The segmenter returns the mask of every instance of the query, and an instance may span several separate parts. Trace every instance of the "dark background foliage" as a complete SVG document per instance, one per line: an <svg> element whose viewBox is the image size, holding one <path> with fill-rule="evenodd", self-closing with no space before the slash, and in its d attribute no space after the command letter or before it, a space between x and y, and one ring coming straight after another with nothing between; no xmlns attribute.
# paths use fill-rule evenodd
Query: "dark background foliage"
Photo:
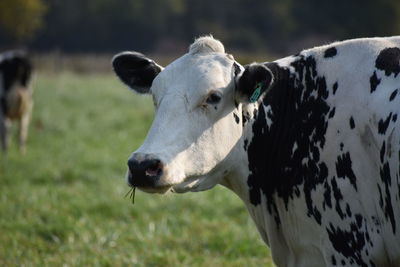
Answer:
<svg viewBox="0 0 400 267"><path fill-rule="evenodd" d="M0 27L0 49L20 45L36 51L60 51L69 53L102 52L113 52L126 49L139 50L145 52L176 53L184 51L189 43L197 36L211 33L222 41L233 50L240 51L282 53L294 53L301 49L335 40L360 37L395 35L400 32L400 1L394 0L375 1L371 0L342 0L330 1L308 0L299 1L291 0L122 0L30 0L43 3L47 10L31 17L39 16L42 22L40 27L25 38L15 38L12 31Z"/></svg>

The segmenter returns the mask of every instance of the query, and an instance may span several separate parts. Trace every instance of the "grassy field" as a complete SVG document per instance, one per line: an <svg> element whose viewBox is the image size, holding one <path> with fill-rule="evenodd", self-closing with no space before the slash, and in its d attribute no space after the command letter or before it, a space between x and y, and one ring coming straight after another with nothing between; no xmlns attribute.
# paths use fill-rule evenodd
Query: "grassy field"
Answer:
<svg viewBox="0 0 400 267"><path fill-rule="evenodd" d="M221 187L202 193L189 193L181 195L150 195L136 191L135 205L131 204L129 199L124 197L128 189L123 180L127 157L141 143L150 124L152 116L152 105L149 98L135 95L123 87L112 74L93 74L84 76L66 72L49 74L38 73L35 82L35 105L25 157L19 154L14 139L7 156L0 155L0 266L221 266L273 266L269 251L262 242L241 201L232 193Z"/></svg>

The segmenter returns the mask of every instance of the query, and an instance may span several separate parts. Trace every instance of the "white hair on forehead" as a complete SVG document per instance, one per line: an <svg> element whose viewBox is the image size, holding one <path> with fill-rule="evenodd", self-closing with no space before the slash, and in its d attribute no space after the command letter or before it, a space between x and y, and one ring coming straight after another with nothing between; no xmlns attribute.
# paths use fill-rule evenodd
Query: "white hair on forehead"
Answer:
<svg viewBox="0 0 400 267"><path fill-rule="evenodd" d="M190 54L205 53L210 53L214 52L221 53L225 53L225 49L223 45L219 40L215 39L214 39L212 35L207 35L209 36L203 36L196 39L193 44L190 45L189 52Z"/></svg>

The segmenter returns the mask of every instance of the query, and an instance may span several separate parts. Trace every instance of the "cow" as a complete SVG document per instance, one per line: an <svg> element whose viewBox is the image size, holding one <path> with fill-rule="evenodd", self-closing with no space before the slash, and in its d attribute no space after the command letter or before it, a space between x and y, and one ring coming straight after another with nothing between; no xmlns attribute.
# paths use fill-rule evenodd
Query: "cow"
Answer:
<svg viewBox="0 0 400 267"><path fill-rule="evenodd" d="M0 54L0 129L1 147L3 151L6 151L8 146L9 140L8 133L11 121L17 120L19 124L18 134L19 148L21 153L25 153L25 145L27 137L30 118L33 105L32 94L32 88L30 87L30 83L32 71L32 65L28 57L26 52L19 50L9 51Z"/></svg>
<svg viewBox="0 0 400 267"><path fill-rule="evenodd" d="M225 186L238 195L245 204L264 242L270 247L273 261L279 266L400 266L400 126L397 121L400 110L400 37L366 38L347 40L305 50L297 54L270 62L254 63L243 66L226 53L222 43L209 35L196 39L187 53L164 68L139 52L123 52L115 56L112 62L116 75L128 86L138 93L152 95L155 108L155 118L143 143L128 159L127 183L132 187L151 193L200 191L209 189L218 184Z"/></svg>

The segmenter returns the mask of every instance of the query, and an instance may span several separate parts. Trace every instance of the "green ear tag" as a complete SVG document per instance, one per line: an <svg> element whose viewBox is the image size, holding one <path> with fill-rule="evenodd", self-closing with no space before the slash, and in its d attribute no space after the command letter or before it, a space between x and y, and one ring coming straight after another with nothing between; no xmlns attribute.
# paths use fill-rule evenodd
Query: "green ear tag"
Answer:
<svg viewBox="0 0 400 267"><path fill-rule="evenodd" d="M261 93L261 90L264 84L263 82L259 82L256 86L255 90L252 95L251 95L249 99L250 103L253 103L257 101Z"/></svg>

